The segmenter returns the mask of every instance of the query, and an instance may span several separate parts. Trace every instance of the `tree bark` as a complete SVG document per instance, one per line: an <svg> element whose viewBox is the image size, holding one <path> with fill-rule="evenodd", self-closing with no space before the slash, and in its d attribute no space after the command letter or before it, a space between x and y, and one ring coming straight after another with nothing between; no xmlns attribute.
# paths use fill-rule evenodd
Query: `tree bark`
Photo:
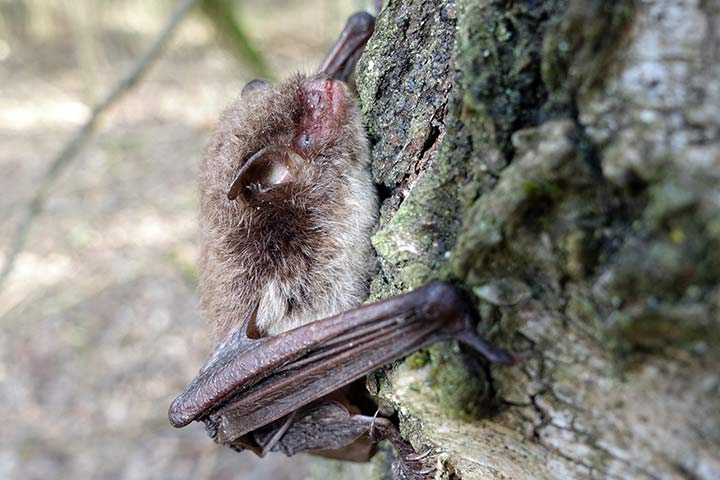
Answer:
<svg viewBox="0 0 720 480"><path fill-rule="evenodd" d="M438 448L439 478L544 479L567 478L720 479L720 110L720 0L489 0L387 1L359 68L358 87L373 148L373 173L383 196L381 219L373 240L381 265L372 285L373 298L389 296L440 278L466 285L481 314L480 331L492 341L526 357L518 367L489 367L453 343L437 345L371 377L367 385L398 410L403 434L419 449ZM314 462L310 477L333 473L333 478L367 478L387 475L384 455L371 467Z"/></svg>

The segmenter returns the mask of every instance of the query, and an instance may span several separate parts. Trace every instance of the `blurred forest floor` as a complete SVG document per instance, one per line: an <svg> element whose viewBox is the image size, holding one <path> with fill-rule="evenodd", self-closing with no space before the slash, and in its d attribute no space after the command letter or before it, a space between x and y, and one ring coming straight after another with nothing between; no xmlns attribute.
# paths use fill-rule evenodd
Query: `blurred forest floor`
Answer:
<svg viewBox="0 0 720 480"><path fill-rule="evenodd" d="M166 414L169 403L195 374L211 349L210 333L198 315L195 291L195 263L198 250L196 176L204 145L219 112L254 74L220 46L208 21L196 11L181 26L167 50L140 85L114 106L84 149L50 191L45 211L35 220L29 242L0 296L0 479L98 478L148 479L303 478L302 460L273 455L263 460L215 446L197 423L180 431L170 428ZM37 186L39 177L70 135L85 121L93 105L151 44L175 3L171 2L68 0L0 1L0 251L4 256L21 210ZM241 1L243 23L278 79L295 70L314 70L353 9L353 1ZM23 23L17 6L26 6Z"/></svg>

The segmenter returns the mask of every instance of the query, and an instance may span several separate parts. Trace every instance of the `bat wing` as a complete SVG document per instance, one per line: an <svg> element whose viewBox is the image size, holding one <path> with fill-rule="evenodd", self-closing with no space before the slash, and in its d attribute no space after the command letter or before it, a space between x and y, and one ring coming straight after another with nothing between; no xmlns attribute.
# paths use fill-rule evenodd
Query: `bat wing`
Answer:
<svg viewBox="0 0 720 480"><path fill-rule="evenodd" d="M477 349L490 360L500 363L513 363L513 358L505 352L489 345L478 337L467 305L451 285L441 282L435 282L415 291L311 323L273 337L254 339L247 338L247 326L257 307L250 312L243 323L224 344L219 346L206 366L185 391L171 405L169 416L173 426L182 427L195 420L209 420L216 428L215 441L229 443L314 401L361 377L383 365L437 341L453 337L459 338Z"/></svg>
<svg viewBox="0 0 720 480"><path fill-rule="evenodd" d="M375 17L366 12L359 12L352 15L349 19L343 31L332 49L328 54L319 68L319 72L325 73L331 77L340 80L348 82L353 74L356 64L364 50L366 44L374 32L375 24Z"/></svg>

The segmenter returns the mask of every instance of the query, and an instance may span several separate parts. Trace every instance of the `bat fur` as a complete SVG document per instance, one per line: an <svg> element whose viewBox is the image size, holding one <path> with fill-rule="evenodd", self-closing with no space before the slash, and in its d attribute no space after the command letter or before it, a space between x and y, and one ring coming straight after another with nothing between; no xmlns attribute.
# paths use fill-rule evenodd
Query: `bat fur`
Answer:
<svg viewBox="0 0 720 480"><path fill-rule="evenodd" d="M321 128L316 131L298 175L292 182L269 191L229 200L227 194L230 179L249 157L264 147L293 144L309 130L303 126L316 114L307 100L308 89L324 77L296 75L286 81L247 92L224 112L218 124L202 164L200 181L202 250L200 265L201 306L205 317L215 321L217 341L224 339L232 328L244 318L248 306L259 302L256 325L259 334L274 335L321 318L325 318L357 306L366 297L366 282L374 263L370 242L370 231L376 220L377 197L369 171L369 148L355 96L344 83L334 81L331 112L321 112Z"/></svg>

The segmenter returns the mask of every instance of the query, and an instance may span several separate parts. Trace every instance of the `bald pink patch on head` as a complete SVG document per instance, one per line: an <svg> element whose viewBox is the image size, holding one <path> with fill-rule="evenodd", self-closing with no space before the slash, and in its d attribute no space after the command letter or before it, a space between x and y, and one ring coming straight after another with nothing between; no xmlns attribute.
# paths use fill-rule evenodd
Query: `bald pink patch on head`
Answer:
<svg viewBox="0 0 720 480"><path fill-rule="evenodd" d="M322 76L306 79L301 85L302 112L293 142L293 146L299 153L313 149L315 145L331 140L337 135L346 115L346 101L344 89L340 82Z"/></svg>

